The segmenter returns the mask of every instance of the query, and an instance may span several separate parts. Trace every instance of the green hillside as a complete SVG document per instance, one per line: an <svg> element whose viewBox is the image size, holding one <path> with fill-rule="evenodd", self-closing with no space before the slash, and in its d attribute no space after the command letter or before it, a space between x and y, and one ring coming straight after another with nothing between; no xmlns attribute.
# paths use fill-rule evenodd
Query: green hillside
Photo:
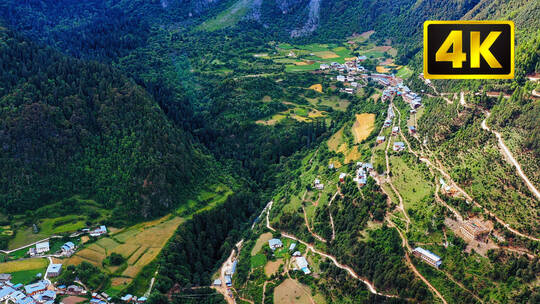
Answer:
<svg viewBox="0 0 540 304"><path fill-rule="evenodd" d="M210 158L201 151L188 135L170 123L147 93L113 68L94 62L85 62L67 57L47 48L41 48L3 28L0 33L2 42L0 53L3 62L0 85L0 130L3 146L1 152L1 185L0 198L3 214L23 213L74 195L92 198L105 208L114 210L114 218L120 222L159 216L179 205L198 186L194 181L204 181L212 172Z"/></svg>

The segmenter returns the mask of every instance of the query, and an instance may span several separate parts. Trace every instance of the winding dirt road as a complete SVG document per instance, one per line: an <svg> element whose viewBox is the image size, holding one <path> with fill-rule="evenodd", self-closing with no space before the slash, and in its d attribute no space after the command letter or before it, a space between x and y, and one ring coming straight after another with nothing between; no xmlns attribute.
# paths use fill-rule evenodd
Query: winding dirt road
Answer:
<svg viewBox="0 0 540 304"><path fill-rule="evenodd" d="M487 120L491 114L490 112L486 111L486 118L482 121L481 125L482 129L483 129L492 133L496 136L499 146L501 150L505 156L516 169L517 173L526 185L536 198L540 201L540 193L536 187L532 183L523 171L520 164L514 157L512 153L509 149L504 142L500 133L492 129L487 126Z"/></svg>
<svg viewBox="0 0 540 304"><path fill-rule="evenodd" d="M397 295L391 295L378 292L374 286L370 281L365 278L360 276L350 267L342 264L338 262L334 255L333 256L318 250L313 245L303 241L292 235L282 231L279 231L283 237L289 238L306 246L308 250L310 250L315 253L319 255L329 259L333 262L335 266L348 272L352 277L361 281L367 286L369 291L374 294L387 297L397 298ZM269 216L273 202L271 201L268 206L269 206L266 216L266 225L269 230L276 232L277 230L270 225Z"/></svg>
<svg viewBox="0 0 540 304"><path fill-rule="evenodd" d="M308 230L313 237L322 242L325 243L327 242L327 240L323 238L314 232L312 230L309 223L307 216L307 214L304 207L302 205L303 215L304 213L305 224Z"/></svg>

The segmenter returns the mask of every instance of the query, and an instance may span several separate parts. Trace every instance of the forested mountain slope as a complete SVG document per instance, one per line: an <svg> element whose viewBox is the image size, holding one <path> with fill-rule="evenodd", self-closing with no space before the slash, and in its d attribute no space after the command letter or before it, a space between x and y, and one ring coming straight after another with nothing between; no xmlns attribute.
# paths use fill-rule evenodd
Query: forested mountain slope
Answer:
<svg viewBox="0 0 540 304"><path fill-rule="evenodd" d="M2 146L0 153L1 200L3 212L16 213L35 208L77 194L91 197L109 209L116 208L116 218L123 219L147 218L162 214L180 202L193 187L195 183L203 181L210 173L209 159L192 142L191 137L172 125L147 93L113 68L96 62L85 62L67 57L51 49L41 48L3 28L0 32L1 38L0 53L2 65L0 76L0 139Z"/></svg>

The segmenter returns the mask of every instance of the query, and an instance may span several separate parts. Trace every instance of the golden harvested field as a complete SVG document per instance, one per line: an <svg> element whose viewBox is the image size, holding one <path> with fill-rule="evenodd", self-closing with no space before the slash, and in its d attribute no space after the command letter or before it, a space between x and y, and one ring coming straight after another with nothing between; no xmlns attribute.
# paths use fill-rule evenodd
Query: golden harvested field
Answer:
<svg viewBox="0 0 540 304"><path fill-rule="evenodd" d="M369 30L371 31L362 32L364 33L360 34L360 36L366 39L370 38L371 35L375 33L375 31L373 30Z"/></svg>
<svg viewBox="0 0 540 304"><path fill-rule="evenodd" d="M155 259L161 250L161 248L148 248L148 249L138 260L135 265L142 265L144 266L148 264Z"/></svg>
<svg viewBox="0 0 540 304"><path fill-rule="evenodd" d="M128 260L128 264L133 265L145 252L147 248L142 248L144 247L139 246L136 250L129 254L131 255Z"/></svg>
<svg viewBox="0 0 540 304"><path fill-rule="evenodd" d="M112 252L118 253L125 257L126 258L130 257L134 252L138 250L141 246L137 244L129 243L125 243L127 244L123 244L113 249Z"/></svg>
<svg viewBox="0 0 540 304"><path fill-rule="evenodd" d="M309 60L307 61L297 61L293 63L298 66L310 65L314 63L314 61Z"/></svg>
<svg viewBox="0 0 540 304"><path fill-rule="evenodd" d="M358 58L356 57L351 57L347 58L344 58L345 61L354 61Z"/></svg>
<svg viewBox="0 0 540 304"><path fill-rule="evenodd" d="M356 120L352 128L352 132L355 139L355 143L359 143L368 137L373 130L375 121L375 114L367 113L361 114L356 114Z"/></svg>
<svg viewBox="0 0 540 304"><path fill-rule="evenodd" d="M322 84L315 84L311 86L308 88L316 91L320 93L322 93Z"/></svg>
<svg viewBox="0 0 540 304"><path fill-rule="evenodd" d="M356 162L361 157L361 153L359 152L358 147L357 145L356 145L352 147L345 156L345 158L344 162L347 164L352 162Z"/></svg>
<svg viewBox="0 0 540 304"><path fill-rule="evenodd" d="M94 263L92 264L100 265L102 261L106 258L106 254L103 250L103 252L98 252L89 248L86 248L75 254L71 259L78 256L86 260L91 261Z"/></svg>
<svg viewBox="0 0 540 304"><path fill-rule="evenodd" d="M178 217L171 218L167 215L166 217L152 221L135 225L126 229L119 231L111 236L102 238L95 243L91 244L86 248L77 253L69 259L67 264L79 264L83 261L87 261L99 267L102 267L102 261L113 252L119 253L128 259L128 266L121 275L134 278L140 271L145 266L154 260L168 240L174 233L178 226L184 220ZM109 271L113 271L118 268L109 268Z"/></svg>
<svg viewBox="0 0 540 304"><path fill-rule="evenodd" d="M119 243L114 240L110 238L102 238L96 242L96 244L103 248L106 248L108 252L109 251L113 250L115 248L120 245Z"/></svg>
<svg viewBox="0 0 540 304"><path fill-rule="evenodd" d="M308 287L292 280L293 279L288 278L281 284L274 289L274 304L311 304L310 298L306 292L310 292Z"/></svg>
<svg viewBox="0 0 540 304"><path fill-rule="evenodd" d="M137 235L138 231L137 229L131 229L124 231L114 235L113 234L113 238L121 242L126 242L130 239L131 239Z"/></svg>
<svg viewBox="0 0 540 304"><path fill-rule="evenodd" d="M266 264L264 268L265 274L269 277L278 271L279 267L279 266L283 264L283 259L279 259L275 261L270 261Z"/></svg>
<svg viewBox="0 0 540 304"><path fill-rule="evenodd" d="M380 73L387 73L391 70L383 66L377 66L376 69L377 72Z"/></svg>
<svg viewBox="0 0 540 304"><path fill-rule="evenodd" d="M272 239L272 233L268 232L263 234L257 239L257 240L251 252L252 257L253 256L257 254L262 248L265 244L267 244L270 239Z"/></svg>
<svg viewBox="0 0 540 304"><path fill-rule="evenodd" d="M48 263L48 260L44 258L37 258L33 259L29 259L18 261L13 261L2 263L0 263L0 273L8 273L21 271L39 269L47 267Z"/></svg>
<svg viewBox="0 0 540 304"><path fill-rule="evenodd" d="M312 109L308 114L308 117L313 119L316 118L322 117L325 116L325 112L322 112L316 109Z"/></svg>
<svg viewBox="0 0 540 304"><path fill-rule="evenodd" d="M330 137L327 142L328 148L332 151L338 152L338 150L343 142L342 140L343 136L343 128L341 128L341 129Z"/></svg>
<svg viewBox="0 0 540 304"><path fill-rule="evenodd" d="M83 244L89 241L89 237L85 235L81 237L81 243Z"/></svg>
<svg viewBox="0 0 540 304"><path fill-rule="evenodd" d="M132 280L131 278L116 277L111 279L111 285L114 286L126 286L130 284Z"/></svg>
<svg viewBox="0 0 540 304"><path fill-rule="evenodd" d="M130 277L135 277L139 272L142 268L143 267L133 266L128 266L124 271L122 274L122 275Z"/></svg>
<svg viewBox="0 0 540 304"><path fill-rule="evenodd" d="M339 58L340 56L335 53L331 51L321 51L317 52L314 52L314 55L323 59Z"/></svg>

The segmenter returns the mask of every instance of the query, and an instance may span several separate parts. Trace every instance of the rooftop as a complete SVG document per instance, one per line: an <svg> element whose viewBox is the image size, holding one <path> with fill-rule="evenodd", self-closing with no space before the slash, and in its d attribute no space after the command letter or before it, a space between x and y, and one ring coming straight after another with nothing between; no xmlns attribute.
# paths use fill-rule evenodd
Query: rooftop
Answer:
<svg viewBox="0 0 540 304"><path fill-rule="evenodd" d="M426 249L424 249L420 247L417 247L413 250L418 252L432 260L436 262L441 260L441 258L435 254L430 251Z"/></svg>
<svg viewBox="0 0 540 304"><path fill-rule="evenodd" d="M47 269L47 273L52 272L59 272L61 270L62 264L50 264Z"/></svg>
<svg viewBox="0 0 540 304"><path fill-rule="evenodd" d="M42 281L36 283L27 285L24 287L26 294L30 294L43 290L47 288L47 285Z"/></svg>

